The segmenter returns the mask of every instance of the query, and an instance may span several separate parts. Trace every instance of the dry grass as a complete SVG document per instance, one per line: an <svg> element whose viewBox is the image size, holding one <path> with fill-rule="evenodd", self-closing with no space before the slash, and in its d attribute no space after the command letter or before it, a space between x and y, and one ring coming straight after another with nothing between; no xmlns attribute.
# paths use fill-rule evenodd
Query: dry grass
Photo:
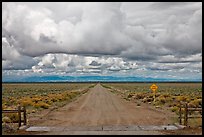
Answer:
<svg viewBox="0 0 204 137"><path fill-rule="evenodd" d="M75 83L46 83L40 84L36 83L28 84L6 84L2 84L3 89L2 98L2 106L3 110L6 110L11 109L9 110L17 109L17 105L20 104L21 106L25 106L27 109L27 114L34 113L43 109L47 109L52 106L61 106L76 97L82 94L86 91L95 84ZM17 121L17 117L14 116L18 114L4 114L1 118L11 122Z"/></svg>

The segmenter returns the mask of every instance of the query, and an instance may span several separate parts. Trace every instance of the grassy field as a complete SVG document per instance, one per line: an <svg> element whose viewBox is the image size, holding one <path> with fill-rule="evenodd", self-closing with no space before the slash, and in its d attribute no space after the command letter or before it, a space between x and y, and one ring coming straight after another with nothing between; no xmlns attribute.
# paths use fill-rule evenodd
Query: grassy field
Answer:
<svg viewBox="0 0 204 137"><path fill-rule="evenodd" d="M107 88L109 88L112 92L117 94L121 94L124 99L128 100L132 100L135 102L137 106L140 106L142 102L143 103L147 104L152 105L159 109L163 108L167 108L169 110L178 114L179 110L179 102L183 102L188 104L188 107L193 108L202 108L202 83L155 83L158 87L157 91L156 92L156 97L154 101L154 94L149 87L153 84L151 83L103 83L102 85ZM201 118L197 118L195 119L189 119L189 125L193 127L202 125L202 120ZM200 113L198 112L192 112L189 114L194 115L200 115ZM175 121L178 122L178 118L175 119ZM181 110L184 112L184 109Z"/></svg>
<svg viewBox="0 0 204 137"><path fill-rule="evenodd" d="M18 104L19 105L24 106L27 108L27 114L35 113L38 111L52 107L58 107L63 105L70 101L76 97L84 93L90 88L94 86L96 84L90 83L39 83L3 83L2 86L2 109L5 110L12 109L16 109ZM7 114L3 113L2 116L2 121L5 122L13 122L18 120L17 114L13 113Z"/></svg>

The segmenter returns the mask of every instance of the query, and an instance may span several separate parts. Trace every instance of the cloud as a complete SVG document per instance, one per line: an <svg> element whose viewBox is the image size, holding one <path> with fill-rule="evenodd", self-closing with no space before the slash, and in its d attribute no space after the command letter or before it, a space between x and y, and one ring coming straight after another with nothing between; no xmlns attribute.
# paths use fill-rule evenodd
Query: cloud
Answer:
<svg viewBox="0 0 204 137"><path fill-rule="evenodd" d="M202 2L156 3L133 3L107 2L96 3L92 2L78 3L72 2L58 3L39 3L33 2L29 3L19 2L18 3L12 2L3 2L2 7L2 58L3 70L29 70L29 73L42 73L47 74L58 73L62 74L66 73L71 74L84 73L89 74L93 73L107 75L117 74L126 75L146 74L147 70L155 72L156 71L168 72L172 70L172 76L176 74L176 70L184 70L189 72L193 69L201 73L202 66L198 65L202 62ZM192 71L192 75L195 73ZM158 75L164 75L161 73Z"/></svg>
<svg viewBox="0 0 204 137"><path fill-rule="evenodd" d="M159 48L162 50L156 53L159 54L161 53L166 54L171 54L175 52L186 54L189 49L193 53L199 53L201 49L201 29L202 9L193 3L197 10L191 9L193 15L186 19L180 18L182 11L179 15L169 14L174 11L168 9L163 12L168 14L166 16L161 15L159 10L156 10L152 13L153 17L161 18L162 19L166 17L167 21L161 20L160 25L153 21L152 16L148 17L144 16L145 18L135 16L134 19L127 18L126 13L129 10L125 9L121 10L123 3L74 3L68 3L56 4L59 6L56 9L50 4L43 3L44 7L42 6L36 8L38 4L12 3L5 3L3 7L3 27L4 33L12 34L15 41L14 45L21 54L29 56L37 56L49 53L57 53L80 54L89 55L93 54L104 55L117 55L128 58L134 58L132 52L137 53L136 59L141 54L141 58L150 55L155 56L155 49ZM147 19L149 24L139 24L135 23L130 26L128 22L135 19L139 19L145 23ZM173 7L185 7L189 6L188 2L183 5L179 3L169 3ZM167 4L161 3L154 3L148 7L162 7L167 6ZM60 12L59 7L67 7L64 13ZM79 18L73 23L69 18ZM148 15L150 10L147 8L144 14ZM58 14L65 18L56 18ZM192 48L193 44L197 48ZM64 17L67 13L68 17ZM157 30L163 30L160 32ZM130 57L128 55L130 52Z"/></svg>
<svg viewBox="0 0 204 137"><path fill-rule="evenodd" d="M156 2L150 5L151 10L152 9L157 10L165 10L171 8L178 8L176 7L180 8L180 7L185 5L189 3L186 2Z"/></svg>
<svg viewBox="0 0 204 137"><path fill-rule="evenodd" d="M8 42L6 38L4 37L2 37L2 50L3 48L2 57L2 69L7 70L17 70L28 69L32 67L32 66L36 64L36 62L33 58L26 56L21 55L14 46L13 44L12 46L12 41ZM12 40L12 37L11 38Z"/></svg>
<svg viewBox="0 0 204 137"><path fill-rule="evenodd" d="M95 66L100 66L102 64L95 61L93 61L88 65Z"/></svg>
<svg viewBox="0 0 204 137"><path fill-rule="evenodd" d="M13 45L10 45L10 44L5 37L2 37L2 47L4 50L4 52L2 52L2 59L5 60L14 58L14 59L19 57L20 55L18 51L17 51Z"/></svg>
<svg viewBox="0 0 204 137"><path fill-rule="evenodd" d="M34 66L32 68L34 72L39 72L44 71L44 72L52 70L55 71L63 71L67 73L70 73L76 71L76 68L78 72L87 72L85 73L92 72L102 72L107 70L114 71L117 69L118 71L123 70L127 70L134 69L138 67L136 62L133 62L125 60L121 58L115 57L102 57L80 56L76 55L60 54L47 54L45 55L40 57L36 57L35 60L39 62Z"/></svg>
<svg viewBox="0 0 204 137"><path fill-rule="evenodd" d="M162 38L162 46L163 44L166 48L171 50L174 54L187 55L201 53L202 47L202 26L201 22L202 16L202 11L200 10L196 10L198 11L195 11L192 17L185 23L179 23L181 22L177 16L173 15L168 18L167 23L167 29L164 35L165 37Z"/></svg>
<svg viewBox="0 0 204 137"><path fill-rule="evenodd" d="M180 57L172 56L173 55L164 56L157 61L160 63L197 63L202 62L202 57L200 52L199 54L197 54L185 57L181 58L183 57L178 58Z"/></svg>

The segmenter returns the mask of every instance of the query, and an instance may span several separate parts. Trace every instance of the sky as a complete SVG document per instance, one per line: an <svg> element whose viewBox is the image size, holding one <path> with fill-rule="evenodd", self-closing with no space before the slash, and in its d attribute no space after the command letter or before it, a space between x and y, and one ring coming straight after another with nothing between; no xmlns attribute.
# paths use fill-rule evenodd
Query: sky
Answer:
<svg viewBox="0 0 204 137"><path fill-rule="evenodd" d="M50 76L54 75L61 76L126 76L174 79L185 79L189 80L198 79L202 79L202 2L120 2L23 2L2 2L2 79L9 78L16 79L17 77L44 76Z"/></svg>

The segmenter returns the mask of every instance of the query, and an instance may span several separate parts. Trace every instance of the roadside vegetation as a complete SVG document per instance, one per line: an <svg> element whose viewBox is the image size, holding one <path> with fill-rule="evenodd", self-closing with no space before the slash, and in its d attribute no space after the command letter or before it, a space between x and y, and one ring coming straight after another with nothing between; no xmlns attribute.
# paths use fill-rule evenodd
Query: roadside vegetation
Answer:
<svg viewBox="0 0 204 137"><path fill-rule="evenodd" d="M60 107L71 101L77 97L87 92L90 88L94 87L95 84L79 83L33 83L21 84L19 83L15 84L11 84L3 83L2 86L2 110L12 110L17 109L17 105L25 106L27 111L27 115L36 113L37 112L45 109L54 108ZM18 121L18 115L15 113L2 113L2 123L12 123Z"/></svg>
<svg viewBox="0 0 204 137"><path fill-rule="evenodd" d="M149 87L153 84L151 83L103 83L102 85L107 88L110 89L112 93L119 94L123 98L127 100L131 100L135 102L137 106L139 106L143 103L154 106L155 108L160 109L166 108L171 111L176 113L178 116L179 112L179 102L183 102L187 103L189 108L202 108L202 83L156 83L157 87L158 85L158 89L156 92L156 97L154 102L154 94ZM197 118L195 119L189 119L189 125L194 126L202 126L202 120L201 118ZM191 115L202 115L198 112L192 112ZM178 118L174 118L175 121L178 122ZM184 109L181 110L184 111Z"/></svg>

